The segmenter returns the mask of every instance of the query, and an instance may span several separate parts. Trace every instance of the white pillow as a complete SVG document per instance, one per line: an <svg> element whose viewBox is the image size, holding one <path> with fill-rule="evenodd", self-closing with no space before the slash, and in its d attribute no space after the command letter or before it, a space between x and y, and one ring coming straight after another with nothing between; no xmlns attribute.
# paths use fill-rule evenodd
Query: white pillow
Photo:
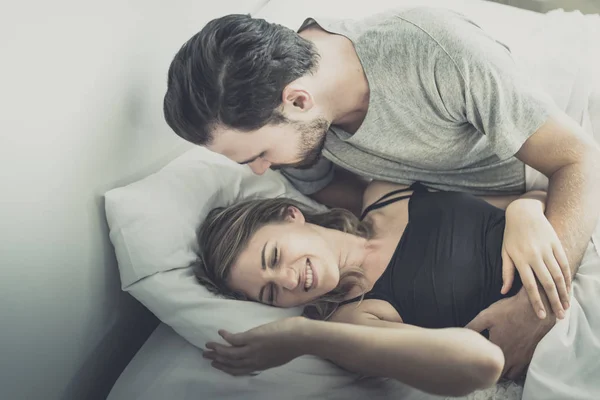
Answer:
<svg viewBox="0 0 600 400"><path fill-rule="evenodd" d="M190 263L195 260L197 247L196 236L197 228L210 210L219 206L226 206L245 198L256 197L272 197L285 195L317 208L323 207L299 193L278 173L269 171L262 176L253 175L248 167L239 165L202 147L196 147L173 161L158 172L130 185L109 191L105 196L107 218L110 230L110 237L116 252L123 290L128 291L160 319L197 347L202 348L208 340L218 340L217 329L222 328L237 332L277 319L301 314L302 308L280 309L255 303L222 299L210 293L196 281Z"/></svg>
<svg viewBox="0 0 600 400"><path fill-rule="evenodd" d="M278 172L268 171L262 176L254 175L247 166L242 166L201 147L196 147L173 161L158 172L130 185L112 190L105 194L105 205L111 240L116 252L123 289L131 294L166 324L193 345L202 349L208 341L224 342L217 334L218 329L241 332L271 321L301 314L302 308L281 309L252 302L223 299L212 294L197 282L189 264L195 259L197 228L210 210L219 206L226 206L245 198L287 196L318 209L325 208L297 192ZM361 392L377 395L411 393L415 399L431 397L394 381L379 382L374 389L352 387L357 375L346 372L328 361L312 356L302 356L283 366L267 370L255 377L233 378L211 367L206 359L206 370L188 371L193 377L177 386L188 385L192 382L203 382L201 397L206 393L210 398L251 399L265 398L264 393L277 393L276 398L350 398L349 393L364 399ZM189 379L178 375L177 380Z"/></svg>

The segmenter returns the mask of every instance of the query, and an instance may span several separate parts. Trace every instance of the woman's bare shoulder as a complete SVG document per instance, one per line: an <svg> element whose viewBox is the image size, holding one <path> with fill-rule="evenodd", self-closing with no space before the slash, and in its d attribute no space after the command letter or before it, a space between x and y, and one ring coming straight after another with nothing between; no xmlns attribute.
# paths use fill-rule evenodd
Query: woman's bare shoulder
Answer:
<svg viewBox="0 0 600 400"><path fill-rule="evenodd" d="M384 195L392 191L402 189L408 188L408 185L402 185L389 182L375 180L370 182L365 191L363 195L363 205L362 210L364 211L365 208L372 204Z"/></svg>
<svg viewBox="0 0 600 400"><path fill-rule="evenodd" d="M402 319L394 307L387 301L375 299L368 299L361 301L357 301L345 304L339 307L334 313L329 320L333 322L338 322L364 325L365 323L364 319L374 318L391 322L403 323Z"/></svg>

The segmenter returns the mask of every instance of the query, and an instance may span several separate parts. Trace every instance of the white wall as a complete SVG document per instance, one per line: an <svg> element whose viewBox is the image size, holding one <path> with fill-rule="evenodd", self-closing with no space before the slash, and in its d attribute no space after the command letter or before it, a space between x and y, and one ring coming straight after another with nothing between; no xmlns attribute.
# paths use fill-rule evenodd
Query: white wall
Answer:
<svg viewBox="0 0 600 400"><path fill-rule="evenodd" d="M155 319L129 296L121 292L115 257L107 235L102 196L108 189L131 182L158 168L189 147L164 124L161 109L168 65L177 48L209 19L228 12L249 12L264 0L185 0L175 1L129 0L78 1L60 0L4 1L0 8L0 321L0 399L103 399L119 373L156 324Z"/></svg>

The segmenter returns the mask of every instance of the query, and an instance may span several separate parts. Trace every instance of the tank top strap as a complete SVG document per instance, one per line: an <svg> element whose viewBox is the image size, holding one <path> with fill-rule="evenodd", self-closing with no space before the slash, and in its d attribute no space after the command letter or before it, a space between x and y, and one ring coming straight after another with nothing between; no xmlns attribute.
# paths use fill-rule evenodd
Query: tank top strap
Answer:
<svg viewBox="0 0 600 400"><path fill-rule="evenodd" d="M361 296L358 296L351 299L345 300L339 303L338 306L338 307L358 301L361 299Z"/></svg>
<svg viewBox="0 0 600 400"><path fill-rule="evenodd" d="M402 189L395 190L385 194L376 201L367 207L365 209L361 215L360 220L364 219L368 213L374 210L379 209L388 205L404 199L410 198L412 195L407 195L396 197L392 197L399 194L411 191L416 192L428 192L428 188L419 182L414 182L410 187Z"/></svg>

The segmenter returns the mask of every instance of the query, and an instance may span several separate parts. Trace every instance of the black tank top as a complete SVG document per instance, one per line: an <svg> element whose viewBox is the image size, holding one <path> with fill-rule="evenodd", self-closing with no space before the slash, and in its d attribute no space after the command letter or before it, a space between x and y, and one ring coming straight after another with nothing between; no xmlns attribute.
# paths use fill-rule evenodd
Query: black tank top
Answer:
<svg viewBox="0 0 600 400"><path fill-rule="evenodd" d="M371 291L367 292L363 298L385 300L395 308L405 323L428 328L463 327L481 311L502 298L515 295L522 285L517 273L511 291L506 296L499 293L502 286L502 266L501 253L505 221L504 211L473 195L455 192L430 192L419 182L409 188L395 191L387 194L365 209L361 219L371 211L409 197L408 223L388 266ZM413 189L413 194L409 196L399 194ZM341 303L343 304L359 300L355 298Z"/></svg>

